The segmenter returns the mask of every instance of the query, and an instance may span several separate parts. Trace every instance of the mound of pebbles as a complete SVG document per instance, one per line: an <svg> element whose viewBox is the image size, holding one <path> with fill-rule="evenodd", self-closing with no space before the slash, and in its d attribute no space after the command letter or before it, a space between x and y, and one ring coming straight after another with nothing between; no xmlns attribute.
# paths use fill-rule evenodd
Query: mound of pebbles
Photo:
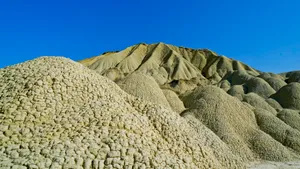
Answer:
<svg viewBox="0 0 300 169"><path fill-rule="evenodd" d="M115 83L78 63L65 58L55 57L44 57L6 68L0 70L0 168L120 168L227 168L232 164L231 159L226 159L222 162L218 161L211 150L201 142L202 138L188 123L175 112L161 106L149 103L129 95L120 89ZM243 168L238 162L235 166L230 166L230 168Z"/></svg>

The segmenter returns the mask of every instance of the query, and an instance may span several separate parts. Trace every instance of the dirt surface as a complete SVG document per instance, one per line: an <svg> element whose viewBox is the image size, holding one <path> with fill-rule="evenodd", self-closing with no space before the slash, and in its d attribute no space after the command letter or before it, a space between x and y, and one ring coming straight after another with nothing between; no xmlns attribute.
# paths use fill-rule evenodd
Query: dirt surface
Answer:
<svg viewBox="0 0 300 169"><path fill-rule="evenodd" d="M261 162L256 162L249 165L248 166L249 169L300 169L300 161L292 162L274 162L268 161L265 161Z"/></svg>

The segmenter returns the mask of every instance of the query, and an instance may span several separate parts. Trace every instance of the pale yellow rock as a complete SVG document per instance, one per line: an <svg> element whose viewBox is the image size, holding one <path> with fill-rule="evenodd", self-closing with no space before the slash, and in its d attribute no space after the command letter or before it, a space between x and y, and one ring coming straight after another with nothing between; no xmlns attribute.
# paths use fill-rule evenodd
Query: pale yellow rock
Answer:
<svg viewBox="0 0 300 169"><path fill-rule="evenodd" d="M183 115L192 115L204 124L216 134L220 137L223 142L225 142L234 154L239 156L245 160L253 160L258 157L267 160L291 160L297 156L287 148L262 131L260 129L256 122L255 115L250 107L243 104L238 99L231 96L226 93L221 89L213 86L208 86L206 87L200 87L183 96L182 99L186 107L189 108ZM272 115L275 119L276 116Z"/></svg>
<svg viewBox="0 0 300 169"><path fill-rule="evenodd" d="M140 98L146 101L152 102L153 103L162 105L168 108L171 108L168 101L159 86L153 78L144 74L138 73L134 73L129 75L125 78L121 80L117 81L117 83L123 90L132 95Z"/></svg>
<svg viewBox="0 0 300 169"><path fill-rule="evenodd" d="M298 130L300 133L300 122L299 124L300 118L300 110L292 110L288 109L284 109L280 111L277 115L277 117L293 128Z"/></svg>
<svg viewBox="0 0 300 169"><path fill-rule="evenodd" d="M176 93L172 91L167 89L164 89L162 90L169 104L172 109L173 110L178 113L180 114L181 112L185 110L185 108L183 102L181 101Z"/></svg>
<svg viewBox="0 0 300 169"><path fill-rule="evenodd" d="M76 166L80 168L95 168L100 166L104 168L125 168L125 158L133 159L129 165L144 168L171 168L175 165L185 168L229 168L218 161L210 147L202 143L203 138L189 125L187 121L165 107L146 102L132 96L121 90L115 83L80 64L64 58L56 57L43 57L0 70L0 96L1 125L8 126L3 128L4 133L10 133L9 139L0 139L0 168L15 166L21 167L34 166L41 168L67 168ZM15 120L15 111L25 114L25 120ZM134 153L122 157L124 149L129 150L134 150ZM232 167L237 168L243 167L241 163L237 163ZM106 151L93 151L98 148L102 148ZM21 129L31 129L26 132L21 132ZM65 80L71 84L67 88ZM44 107L37 112L38 107ZM225 161L231 161L234 160L229 158ZM31 109L27 110L27 104ZM44 83L35 83L39 81ZM34 84L29 86L25 84ZM103 157L101 153L105 153Z"/></svg>
<svg viewBox="0 0 300 169"><path fill-rule="evenodd" d="M300 109L300 83L296 82L293 82L285 86L278 90L275 94L270 97L274 99L284 108L293 109Z"/></svg>
<svg viewBox="0 0 300 169"><path fill-rule="evenodd" d="M270 135L276 140L281 143L285 146L291 148L296 151L300 153L300 131L294 129L290 126L285 123L271 113L263 109L257 109L254 111L256 116L257 122L261 129Z"/></svg>
<svg viewBox="0 0 300 169"><path fill-rule="evenodd" d="M219 56L215 53L206 49L200 49L202 50L178 47L162 43L152 44L149 45L142 43L127 48L119 52L105 53L105 54L84 60L78 61L91 69L95 70L102 75L106 75L105 72L114 68L121 72L119 76L125 76L133 72L138 71L151 76L161 85L177 80L190 80L196 78L206 78L215 83L219 82L228 72L235 70L245 70L253 73L254 74L258 74L258 72L252 68L240 62L228 58L224 56Z"/></svg>
<svg viewBox="0 0 300 169"><path fill-rule="evenodd" d="M275 116L277 115L277 113L276 109L275 109L266 102L265 99L264 99L258 95L254 93L249 93L245 95L244 94L242 101L244 101L248 103L253 106L253 107L258 108L264 109L271 113Z"/></svg>
<svg viewBox="0 0 300 169"><path fill-rule="evenodd" d="M234 85L226 92L232 96L236 97L240 100L242 101L245 93L244 88L242 85Z"/></svg>
<svg viewBox="0 0 300 169"><path fill-rule="evenodd" d="M160 43L150 45L142 43L127 48L121 51L110 52L80 61L80 64L65 58L57 57L44 57L0 70L0 168L20 168L24 167L41 168L190 168L237 168L245 168L246 163L262 160L284 161L299 160L300 148L298 93L298 81L298 73L292 72L283 74L263 73L241 62L217 54L207 49L192 49Z"/></svg>

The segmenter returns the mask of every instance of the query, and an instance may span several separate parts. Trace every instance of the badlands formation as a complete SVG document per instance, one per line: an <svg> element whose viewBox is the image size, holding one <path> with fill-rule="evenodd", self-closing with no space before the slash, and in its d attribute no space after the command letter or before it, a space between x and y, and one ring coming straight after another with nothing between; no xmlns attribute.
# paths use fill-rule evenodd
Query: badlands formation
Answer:
<svg viewBox="0 0 300 169"><path fill-rule="evenodd" d="M143 43L115 52L110 52L77 62L61 57L44 57L0 69L0 168L24 169L29 168L35 169L39 168L118 169L172 168L201 169L211 168L218 169L238 169L257 166L248 166L254 162L267 161L275 167L275 162L285 162L300 161L300 71L277 74L262 72L238 61L217 54L209 50L199 50L173 46L161 43L148 45Z"/></svg>

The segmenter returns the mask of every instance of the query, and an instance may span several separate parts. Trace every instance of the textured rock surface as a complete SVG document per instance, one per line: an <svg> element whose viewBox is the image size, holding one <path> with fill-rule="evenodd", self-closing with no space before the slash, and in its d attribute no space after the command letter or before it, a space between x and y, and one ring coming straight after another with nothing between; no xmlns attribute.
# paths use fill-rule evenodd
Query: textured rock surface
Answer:
<svg viewBox="0 0 300 169"><path fill-rule="evenodd" d="M168 101L170 106L172 109L173 110L178 113L180 114L181 112L185 110L185 108L183 102L181 101L176 93L172 91L167 89L164 89L162 90L165 96Z"/></svg>
<svg viewBox="0 0 300 169"><path fill-rule="evenodd" d="M294 72L289 72L285 74L282 74L286 77L286 81L289 83L296 82L300 82L300 71L292 71Z"/></svg>
<svg viewBox="0 0 300 169"><path fill-rule="evenodd" d="M240 85L244 84L249 81L249 80L253 78L253 76L248 73L250 72L243 70L239 70L235 71L231 73L227 74L227 76L225 76L226 80L227 78L228 80L231 84L232 85Z"/></svg>
<svg viewBox="0 0 300 169"><path fill-rule="evenodd" d="M299 131L294 129L290 126L285 123L271 113L263 109L256 109L255 112L258 126L259 124L260 129L264 131L270 135L276 140L285 146L289 147L298 152L300 152L300 133Z"/></svg>
<svg viewBox="0 0 300 169"><path fill-rule="evenodd" d="M275 100L271 98L269 98L265 100L268 104L278 111L282 110L283 109L281 105Z"/></svg>
<svg viewBox="0 0 300 169"><path fill-rule="evenodd" d="M299 169L300 163L300 161L281 162L265 161L259 161L261 162L256 162L249 165L248 168L251 169Z"/></svg>
<svg viewBox="0 0 300 169"><path fill-rule="evenodd" d="M80 62L91 69L118 82L122 79L126 79L132 72L138 72L154 78L156 82L163 91L170 107L178 113L182 112L181 114L196 131L202 136L209 136L210 140L205 137L204 143L210 147L217 158L221 165L229 165L223 163L221 159L226 158L235 159L235 161L244 162L260 159L271 160L291 160L295 158L297 153L298 140L287 137L281 132L284 130L291 134L297 126L298 117L295 113L291 114L282 112L283 108L298 109L298 99L299 94L297 85L290 83L297 81L298 72L291 72L283 74L266 73L258 71L238 61L223 56L219 56L215 53L209 50L196 50L159 43L150 45L144 44L139 44L128 48L119 52L113 52L85 60ZM149 100L157 104L157 102L168 107L163 97L154 96ZM269 129L268 122L273 122L284 129L278 129L274 125L274 129ZM214 85L226 91L222 93L217 87L204 87L208 85ZM211 142L215 142L220 151L215 151L216 147L212 146ZM287 138L286 143L278 138ZM225 155L223 151L231 152ZM183 107L180 99L185 103ZM220 137L218 142L215 136ZM130 80L128 80L128 86L130 86ZM292 121L291 117L296 120Z"/></svg>
<svg viewBox="0 0 300 169"><path fill-rule="evenodd" d="M286 79L285 76L278 74L271 73L269 72L270 73L266 72L260 72L260 75L258 77L265 79L272 78L280 79L281 80L285 80Z"/></svg>
<svg viewBox="0 0 300 169"><path fill-rule="evenodd" d="M138 73L134 73L127 76L123 79L116 82L120 87L122 89L128 93L132 95L140 98L146 101L148 101L153 103L162 105L170 108L168 101L159 86L151 76L148 76L144 74Z"/></svg>
<svg viewBox="0 0 300 169"><path fill-rule="evenodd" d="M278 115L276 116L290 126L296 129L300 132L300 111L298 110L282 109L284 110L280 111Z"/></svg>
<svg viewBox="0 0 300 169"><path fill-rule="evenodd" d="M271 96L274 99L280 103L283 108L296 109L300 110L300 83L294 82L283 87L275 94Z"/></svg>
<svg viewBox="0 0 300 169"><path fill-rule="evenodd" d="M224 91L228 92L228 91L231 87L231 85L229 81L228 80L224 80L218 83L218 87L222 88Z"/></svg>
<svg viewBox="0 0 300 169"><path fill-rule="evenodd" d="M201 137L201 142L212 149L213 153L217 159L223 166L227 166L230 168L234 168L237 166L243 167L243 163L247 162L247 161L234 154L231 150L226 143L225 143L213 132L207 127L198 120L193 114L189 113L184 113L183 116L188 122L192 128L194 128ZM232 159L230 161L226 160L228 159Z"/></svg>
<svg viewBox="0 0 300 169"><path fill-rule="evenodd" d="M260 78L256 77L254 78L252 78L245 83L245 85L247 93L248 93L252 92L257 94L265 98L267 98L276 92L267 82Z"/></svg>
<svg viewBox="0 0 300 169"><path fill-rule="evenodd" d="M275 115L277 114L277 111L271 106L261 97L258 95L254 93L249 93L245 95L244 94L243 101L244 101L250 104L251 105L256 108L261 108L266 110Z"/></svg>
<svg viewBox="0 0 300 169"><path fill-rule="evenodd" d="M196 79L200 80L207 79L213 83L217 83L229 72L236 70L248 71L258 75L258 72L252 68L238 61L233 60L223 56L219 56L215 53L206 49L199 50L173 46L162 43L148 45L146 44L140 44L129 47L119 52L108 53L95 57L79 61L83 64L91 69L95 70L104 76L109 72L114 71L110 75L111 79L113 80L121 78L126 75L136 71L142 72L151 76L157 81L159 85L168 84L177 80L183 80L188 81L192 79Z"/></svg>
<svg viewBox="0 0 300 169"><path fill-rule="evenodd" d="M237 97L239 100L243 100L244 94L245 94L244 87L241 85L234 85L226 92L232 96Z"/></svg>
<svg viewBox="0 0 300 169"><path fill-rule="evenodd" d="M246 163L263 160L284 161L299 161L300 149L300 105L300 89L297 71L280 74L260 72L238 61L217 54L207 49L197 50L159 43L150 45L140 44L115 52L107 52L99 56L83 60L80 64L65 58L44 57L0 70L0 168L141 168L245 168Z"/></svg>
<svg viewBox="0 0 300 169"><path fill-rule="evenodd" d="M222 168L208 147L201 145L201 139L194 129L176 113L168 110L163 107L144 102L129 95L121 90L116 84L79 64L65 58L51 58L45 57L0 70L0 95L1 129L0 136L1 140L0 163L1 168L9 167L16 168L22 166L34 168L136 168Z"/></svg>
<svg viewBox="0 0 300 169"><path fill-rule="evenodd" d="M277 91L284 86L288 84L284 81L278 78L270 77L269 78L265 78L264 80L269 83L270 86L276 91Z"/></svg>
<svg viewBox="0 0 300 169"><path fill-rule="evenodd" d="M290 160L294 158L295 154L282 145L282 144L275 140L267 134L261 131L256 122L255 114L253 112L250 108L242 103L237 99L226 94L222 89L212 86L205 87L197 88L194 91L181 97L188 110L184 112L184 115L192 114L193 115L221 138L221 140L227 144L234 154L239 156L245 160L252 160L258 157L267 160Z"/></svg>

